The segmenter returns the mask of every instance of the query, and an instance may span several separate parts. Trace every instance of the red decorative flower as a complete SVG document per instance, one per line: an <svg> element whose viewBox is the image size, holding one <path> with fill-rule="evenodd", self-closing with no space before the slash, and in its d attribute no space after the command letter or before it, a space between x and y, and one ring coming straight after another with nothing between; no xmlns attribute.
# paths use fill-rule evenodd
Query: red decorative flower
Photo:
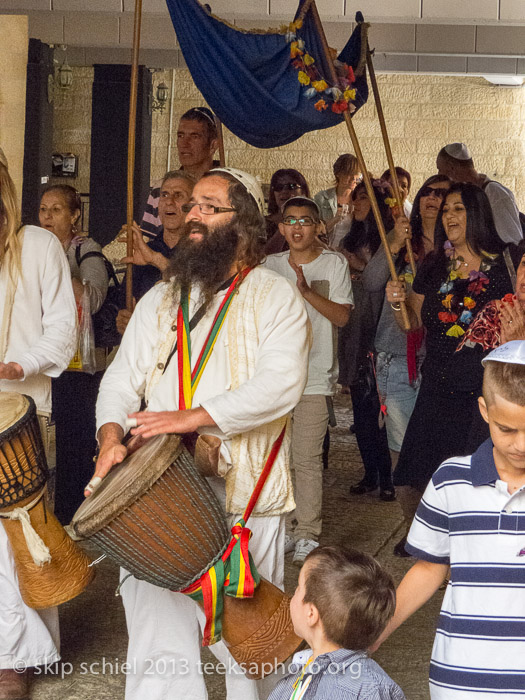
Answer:
<svg viewBox="0 0 525 700"><path fill-rule="evenodd" d="M339 101L332 104L332 111L339 114L342 113L348 109L348 102L344 100L339 100Z"/></svg>
<svg viewBox="0 0 525 700"><path fill-rule="evenodd" d="M347 77L350 82L353 83L355 82L355 77L354 72L352 66L348 66L348 70Z"/></svg>
<svg viewBox="0 0 525 700"><path fill-rule="evenodd" d="M444 323L452 323L456 321L458 317L458 315L454 313L453 313L445 311L438 313L438 318Z"/></svg>

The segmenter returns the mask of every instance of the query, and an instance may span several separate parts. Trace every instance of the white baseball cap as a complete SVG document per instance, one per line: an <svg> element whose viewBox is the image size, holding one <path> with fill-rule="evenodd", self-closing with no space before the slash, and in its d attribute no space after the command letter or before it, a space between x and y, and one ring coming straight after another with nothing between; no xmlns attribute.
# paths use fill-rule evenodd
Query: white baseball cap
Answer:
<svg viewBox="0 0 525 700"><path fill-rule="evenodd" d="M482 361L482 366L488 361L494 361L514 364L525 365L525 340L514 340L504 344L491 351Z"/></svg>
<svg viewBox="0 0 525 700"><path fill-rule="evenodd" d="M264 195L260 184L256 177L238 169L226 167L212 168L211 173L217 173L224 172L229 174L244 186L248 193L252 195L262 215L264 212Z"/></svg>

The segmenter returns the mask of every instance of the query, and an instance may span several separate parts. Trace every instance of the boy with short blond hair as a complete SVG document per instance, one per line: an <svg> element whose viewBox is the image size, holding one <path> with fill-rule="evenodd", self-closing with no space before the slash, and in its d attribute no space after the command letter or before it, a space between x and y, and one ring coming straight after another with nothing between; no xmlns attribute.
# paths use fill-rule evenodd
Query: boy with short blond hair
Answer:
<svg viewBox="0 0 525 700"><path fill-rule="evenodd" d="M306 558L300 573L298 585L290 604L290 610L295 633L306 640L312 652L300 652L295 655L291 668L291 674L279 682L268 700L286 700L300 698L322 700L404 700L404 694L379 665L368 657L366 650L387 624L395 609L395 589L391 576L369 555L353 550L325 546L314 549Z"/></svg>
<svg viewBox="0 0 525 700"><path fill-rule="evenodd" d="M301 566L306 555L317 546L322 526L321 510L322 506L323 471L322 460L323 443L328 425L331 398L335 392L337 376L336 342L337 328L346 325L353 300L348 264L341 254L323 248L318 239L321 229L319 208L313 200L305 197L293 197L285 203L282 213L283 220L278 227L289 246L289 250L268 257L264 265L295 283L303 297L313 333L313 341L309 356L308 379L303 397L294 410L292 436L292 458L294 473L296 509L293 515L296 523L293 529L293 539L287 535L287 551L294 551L294 564Z"/></svg>
<svg viewBox="0 0 525 700"><path fill-rule="evenodd" d="M507 699L525 695L525 341L512 341L492 351L483 361L485 367L483 395L479 400L481 414L489 426L491 436L472 456L452 458L444 462L435 473L424 494L408 536L407 551L419 560L405 576L398 588L396 613L375 648L436 592L445 579L450 566L450 579L443 602L430 663L430 691L432 700L484 700Z"/></svg>

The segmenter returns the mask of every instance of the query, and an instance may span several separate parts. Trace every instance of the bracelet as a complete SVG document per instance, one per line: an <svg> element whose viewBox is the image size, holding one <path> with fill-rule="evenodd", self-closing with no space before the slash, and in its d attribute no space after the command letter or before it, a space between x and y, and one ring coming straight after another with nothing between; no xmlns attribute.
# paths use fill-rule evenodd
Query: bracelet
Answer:
<svg viewBox="0 0 525 700"><path fill-rule="evenodd" d="M399 302L393 302L395 303L391 303L390 305L393 310L397 312L401 310L401 303Z"/></svg>

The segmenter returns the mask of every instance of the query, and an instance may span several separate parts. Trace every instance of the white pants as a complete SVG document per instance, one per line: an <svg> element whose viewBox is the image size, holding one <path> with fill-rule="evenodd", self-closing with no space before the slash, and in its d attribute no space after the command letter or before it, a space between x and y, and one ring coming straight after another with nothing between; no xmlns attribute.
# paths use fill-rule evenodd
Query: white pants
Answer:
<svg viewBox="0 0 525 700"><path fill-rule="evenodd" d="M126 679L126 700L207 700L207 693L200 661L201 630L204 626L204 614L193 600L182 594L173 592L130 577L121 588L129 635L128 660L130 672ZM247 526L254 532L250 542L250 550L259 573L265 578L284 590L284 516L251 517ZM256 682L248 679L235 663L223 641L209 647L219 662L225 665L226 675L227 700L259 700Z"/></svg>
<svg viewBox="0 0 525 700"><path fill-rule="evenodd" d="M18 578L10 545L4 526L0 522L0 669L9 669L35 666L54 663L59 660L59 632L58 611L56 607L39 611L29 608L23 601L19 591Z"/></svg>

